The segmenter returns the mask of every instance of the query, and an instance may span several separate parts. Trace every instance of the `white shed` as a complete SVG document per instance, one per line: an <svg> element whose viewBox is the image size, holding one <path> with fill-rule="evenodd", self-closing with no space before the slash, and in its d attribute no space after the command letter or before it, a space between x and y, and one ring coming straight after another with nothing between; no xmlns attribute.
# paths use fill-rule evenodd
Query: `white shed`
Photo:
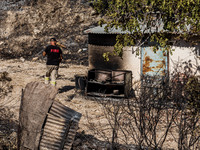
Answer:
<svg viewBox="0 0 200 150"><path fill-rule="evenodd" d="M170 75L178 65L188 65L192 71L196 73L196 75L200 76L200 43L195 46L191 46L191 44L186 42L182 40L173 42L172 49L176 49L175 50L172 55L168 53L163 52L161 47L155 54L153 51L153 46L147 43L141 47L132 46L124 48L122 60L119 56L111 56L109 61L105 61L103 57L103 53L110 52L114 51L114 46L116 42L116 36L119 34L124 34L128 32L117 29L111 29L107 32L104 31L105 24L102 27L98 26L85 31L88 35L88 39L89 61L89 69L101 69L124 70L128 70L132 71L133 77L133 83L140 82L143 75ZM138 56L133 52L139 47L140 55ZM171 36L175 36L172 33ZM193 38L199 38L198 36ZM179 70L180 72L184 70Z"/></svg>

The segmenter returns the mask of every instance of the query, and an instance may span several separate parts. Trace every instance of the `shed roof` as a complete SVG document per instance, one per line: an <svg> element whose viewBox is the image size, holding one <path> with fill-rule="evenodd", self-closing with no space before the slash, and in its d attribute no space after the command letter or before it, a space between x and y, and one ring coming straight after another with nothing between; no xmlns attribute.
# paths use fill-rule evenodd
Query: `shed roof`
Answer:
<svg viewBox="0 0 200 150"><path fill-rule="evenodd" d="M84 33L89 34L87 33L100 34L128 34L126 33L130 34L132 33L127 30L124 31L120 28L117 29L113 27L114 28L109 28L107 33L105 30L106 24L101 25L103 26L99 26L85 30ZM140 26L141 30L141 32L143 32L145 34L160 32L168 32L169 34L169 32L170 31L166 30L163 29L164 25L165 24L162 23L158 24L154 27L152 27L148 29L146 29L146 25L141 24ZM187 26L188 31L190 30L190 26L191 25ZM179 32L170 32L170 33L174 33L175 34ZM179 34L184 33L180 31Z"/></svg>
<svg viewBox="0 0 200 150"><path fill-rule="evenodd" d="M122 31L122 29L118 28L119 29L113 28L109 28L108 32L105 31L106 24L104 24L104 25L91 28L84 31L84 33L88 33L103 34L122 34L131 33L128 31Z"/></svg>

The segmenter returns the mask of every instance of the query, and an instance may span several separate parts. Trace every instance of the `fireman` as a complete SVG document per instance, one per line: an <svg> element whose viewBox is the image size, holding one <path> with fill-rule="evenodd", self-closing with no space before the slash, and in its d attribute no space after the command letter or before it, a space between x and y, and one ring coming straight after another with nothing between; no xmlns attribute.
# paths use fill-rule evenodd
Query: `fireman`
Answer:
<svg viewBox="0 0 200 150"><path fill-rule="evenodd" d="M51 85L56 86L56 77L59 67L59 65L62 60L62 51L59 46L58 48L57 44L57 40L55 38L51 38L50 41L50 45L46 47L46 48L43 52L43 56L47 56L47 60L46 64L47 66L47 70L45 78L45 84L49 84L50 81Z"/></svg>

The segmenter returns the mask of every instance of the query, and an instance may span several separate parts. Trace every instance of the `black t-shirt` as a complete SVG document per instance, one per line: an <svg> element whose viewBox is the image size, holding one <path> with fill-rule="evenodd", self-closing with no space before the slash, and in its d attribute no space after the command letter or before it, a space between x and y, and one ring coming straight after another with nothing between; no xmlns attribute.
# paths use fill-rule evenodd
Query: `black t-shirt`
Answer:
<svg viewBox="0 0 200 150"><path fill-rule="evenodd" d="M62 53L62 50L57 46L50 45L46 47L45 51L47 55L47 65L57 65L58 66L60 62L60 58L62 57L60 57Z"/></svg>

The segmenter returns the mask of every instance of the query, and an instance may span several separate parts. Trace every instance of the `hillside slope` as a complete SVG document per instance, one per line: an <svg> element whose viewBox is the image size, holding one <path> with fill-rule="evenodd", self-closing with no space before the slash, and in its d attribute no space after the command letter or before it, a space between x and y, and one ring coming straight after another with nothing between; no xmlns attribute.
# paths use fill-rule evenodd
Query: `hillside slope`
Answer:
<svg viewBox="0 0 200 150"><path fill-rule="evenodd" d="M92 7L89 6L89 0L24 0L4 0L0 2L0 54L1 58L9 58L20 57L22 56L26 58L32 56L43 49L48 43L50 37L55 37L63 44L67 46L67 50L73 55L81 48L87 48L87 35L83 35L83 31L96 24L100 18L95 12Z"/></svg>

